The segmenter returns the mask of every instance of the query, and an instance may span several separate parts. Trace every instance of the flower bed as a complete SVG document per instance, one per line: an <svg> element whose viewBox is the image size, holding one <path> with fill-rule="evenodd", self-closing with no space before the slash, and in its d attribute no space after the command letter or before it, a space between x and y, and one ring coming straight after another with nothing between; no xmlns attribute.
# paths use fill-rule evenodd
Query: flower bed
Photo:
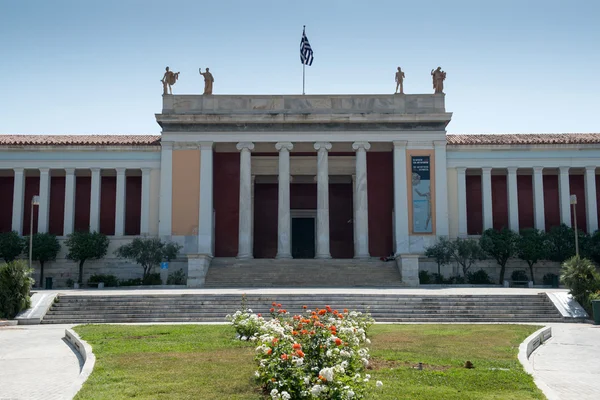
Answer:
<svg viewBox="0 0 600 400"><path fill-rule="evenodd" d="M367 337L367 329L374 321L369 314L345 310L340 312L327 306L323 309L310 310L304 305L305 312L300 315L291 315L279 304L273 303L270 320L260 314L256 314L246 307L243 300L241 310L227 317L236 330L240 339L257 342L255 361L259 364L254 376L272 399L363 399L371 377L364 372L369 363L369 349L365 346L371 342ZM383 384L378 381L375 386L379 387Z"/></svg>

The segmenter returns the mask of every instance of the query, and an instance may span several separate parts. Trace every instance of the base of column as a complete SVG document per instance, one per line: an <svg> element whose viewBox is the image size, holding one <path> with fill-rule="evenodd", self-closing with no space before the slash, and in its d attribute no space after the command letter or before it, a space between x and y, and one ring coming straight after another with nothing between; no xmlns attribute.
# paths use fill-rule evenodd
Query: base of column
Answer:
<svg viewBox="0 0 600 400"><path fill-rule="evenodd" d="M396 263L401 275L402 282L409 286L419 286L419 254L402 254L397 256L396 257Z"/></svg>
<svg viewBox="0 0 600 400"><path fill-rule="evenodd" d="M317 259L330 259L332 258L330 254L318 254L314 257Z"/></svg>
<svg viewBox="0 0 600 400"><path fill-rule="evenodd" d="M196 287L203 287L205 282L205 277L207 273L211 262L213 257L200 254L189 254L188 257L188 266L187 287L193 288Z"/></svg>
<svg viewBox="0 0 600 400"><path fill-rule="evenodd" d="M235 258L243 260L248 259L253 259L253 256L249 254L243 254L239 255Z"/></svg>
<svg viewBox="0 0 600 400"><path fill-rule="evenodd" d="M278 259L292 259L292 255L290 254L277 254L275 258Z"/></svg>
<svg viewBox="0 0 600 400"><path fill-rule="evenodd" d="M366 253L368 254L362 254L356 255L355 254L354 259L371 259L370 254Z"/></svg>

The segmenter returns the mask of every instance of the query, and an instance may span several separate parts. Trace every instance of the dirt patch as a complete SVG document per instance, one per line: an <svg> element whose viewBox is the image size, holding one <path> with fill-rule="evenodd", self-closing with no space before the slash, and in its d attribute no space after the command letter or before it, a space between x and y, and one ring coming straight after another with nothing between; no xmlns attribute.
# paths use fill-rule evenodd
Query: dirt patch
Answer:
<svg viewBox="0 0 600 400"><path fill-rule="evenodd" d="M407 368L418 369L420 365L412 363L396 360L389 360L374 358L372 358L369 362L367 369L374 370L388 369L399 368ZM422 370L441 371L445 371L451 368L450 366L437 365L433 365L422 363Z"/></svg>

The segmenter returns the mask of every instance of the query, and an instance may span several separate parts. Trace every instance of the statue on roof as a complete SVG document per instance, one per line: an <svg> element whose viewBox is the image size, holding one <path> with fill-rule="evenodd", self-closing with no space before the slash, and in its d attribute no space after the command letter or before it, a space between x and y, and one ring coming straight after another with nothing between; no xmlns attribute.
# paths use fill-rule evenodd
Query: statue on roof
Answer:
<svg viewBox="0 0 600 400"><path fill-rule="evenodd" d="M201 68L199 68L199 72L204 78L205 87L204 88L204 95L212 95L214 79L213 75L209 72L209 68L207 66L205 74L201 72Z"/></svg>
<svg viewBox="0 0 600 400"><path fill-rule="evenodd" d="M440 66L436 70L432 70L431 73L433 81L433 83L434 93L443 93L443 82L446 78L446 72L442 71Z"/></svg>
<svg viewBox="0 0 600 400"><path fill-rule="evenodd" d="M168 66L166 68L166 72L165 72L161 81L163 85L163 95L172 94L172 87L176 82L178 78L178 76L180 72L174 73L170 70Z"/></svg>
<svg viewBox="0 0 600 400"><path fill-rule="evenodd" d="M404 94L403 89L403 80L405 76L404 72L401 69L401 67L398 67L395 76L396 85L396 89L395 93L398 93L398 89L400 89L400 94Z"/></svg>

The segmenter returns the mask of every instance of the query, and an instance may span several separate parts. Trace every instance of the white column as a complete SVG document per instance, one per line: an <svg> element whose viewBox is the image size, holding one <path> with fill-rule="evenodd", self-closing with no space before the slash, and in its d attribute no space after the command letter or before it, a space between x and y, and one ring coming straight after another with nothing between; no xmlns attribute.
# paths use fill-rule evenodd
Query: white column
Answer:
<svg viewBox="0 0 600 400"><path fill-rule="evenodd" d="M597 198L596 197L596 166L587 166L585 169L585 185L587 228L588 233L591 234L598 230Z"/></svg>
<svg viewBox="0 0 600 400"><path fill-rule="evenodd" d="M447 181L446 145L446 140L441 141L434 141L434 147L435 151L434 155L435 169L434 173L435 179L435 207L436 235L439 236L448 237L449 233L448 218L448 204Z"/></svg>
<svg viewBox="0 0 600 400"><path fill-rule="evenodd" d="M142 168L141 208L140 229L140 235L148 235L150 232L149 222L150 220L150 186L151 168Z"/></svg>
<svg viewBox="0 0 600 400"><path fill-rule="evenodd" d="M278 170L278 246L276 258L291 258L291 224L290 201L290 152L293 148L293 144L289 142L277 142L275 148L279 151ZM252 216L252 199L250 205L251 208L250 213Z"/></svg>
<svg viewBox="0 0 600 400"><path fill-rule="evenodd" d="M367 142L354 142L352 146L356 153L356 186L354 200L355 198L355 222L354 226L356 230L355 258L370 258L369 249L368 222L368 205L367 182L367 161L366 152L372 146Z"/></svg>
<svg viewBox="0 0 600 400"><path fill-rule="evenodd" d="M115 236L124 236L125 222L126 191L126 168L116 168L117 177L116 180L116 201L115 224Z"/></svg>
<svg viewBox="0 0 600 400"><path fill-rule="evenodd" d="M407 187L406 154L406 149L407 141L393 141L394 148L393 152L394 172L394 213L395 239L396 255L405 254L409 252L409 228Z"/></svg>
<svg viewBox="0 0 600 400"><path fill-rule="evenodd" d="M48 233L49 217L50 186L50 177L49 172L51 171L47 168L40 168L39 195L38 225L38 233Z"/></svg>
<svg viewBox="0 0 600 400"><path fill-rule="evenodd" d="M515 232L519 233L519 222L518 199L517 170L517 167L508 167L507 169L508 173L507 177L507 181L509 224L509 229Z"/></svg>
<svg viewBox="0 0 600 400"><path fill-rule="evenodd" d="M90 222L89 226L90 232L98 232L100 227L99 228L100 220L100 195L101 179L100 168L91 168L91 188L90 211Z"/></svg>
<svg viewBox="0 0 600 400"><path fill-rule="evenodd" d="M483 220L483 230L493 228L492 196L491 177L491 167L482 167L482 192Z"/></svg>
<svg viewBox="0 0 600 400"><path fill-rule="evenodd" d="M317 158L317 245L316 258L324 259L331 258L330 249L329 209L329 181L328 158L328 152L332 147L331 143L327 142L316 142L313 147L318 151Z"/></svg>
<svg viewBox="0 0 600 400"><path fill-rule="evenodd" d="M559 167L559 194L560 216L560 221L570 227L572 226L570 204L570 194L569 171L569 167Z"/></svg>
<svg viewBox="0 0 600 400"><path fill-rule="evenodd" d="M468 237L467 222L467 213L466 190L466 167L456 167L458 180L457 186L458 204L458 237Z"/></svg>
<svg viewBox="0 0 600 400"><path fill-rule="evenodd" d="M251 210L251 233L252 231L251 238L251 246L250 244L252 251L254 248L254 213L255 185L255 180L256 176L252 174L251 179ZM291 233L290 236L291 238Z"/></svg>
<svg viewBox="0 0 600 400"><path fill-rule="evenodd" d="M539 166L533 166L533 181L534 203L534 225L537 230L545 231L545 210L544 199L543 176L543 167Z"/></svg>
<svg viewBox="0 0 600 400"><path fill-rule="evenodd" d="M198 254L213 255L213 163L213 142L200 143L200 197L198 231Z"/></svg>
<svg viewBox="0 0 600 400"><path fill-rule="evenodd" d="M74 232L74 222L75 200L75 190L76 186L75 169L73 168L65 168L65 191L64 214L63 234L65 236L69 235Z"/></svg>
<svg viewBox="0 0 600 400"><path fill-rule="evenodd" d="M23 209L25 201L24 197L25 183L25 177L23 168L14 168L13 200L12 219L12 230L17 232L22 236L23 222Z"/></svg>
<svg viewBox="0 0 600 400"><path fill-rule="evenodd" d="M159 236L171 236L172 230L172 150L173 146L172 143L165 142L161 142L161 162L160 185L159 216Z"/></svg>
<svg viewBox="0 0 600 400"><path fill-rule="evenodd" d="M253 257L252 250L252 212L251 208L252 202L251 196L252 196L251 152L254 148L254 144L250 142L241 142L236 145L236 149L240 150L240 186L239 209L239 224L238 247L238 258L245 259Z"/></svg>

